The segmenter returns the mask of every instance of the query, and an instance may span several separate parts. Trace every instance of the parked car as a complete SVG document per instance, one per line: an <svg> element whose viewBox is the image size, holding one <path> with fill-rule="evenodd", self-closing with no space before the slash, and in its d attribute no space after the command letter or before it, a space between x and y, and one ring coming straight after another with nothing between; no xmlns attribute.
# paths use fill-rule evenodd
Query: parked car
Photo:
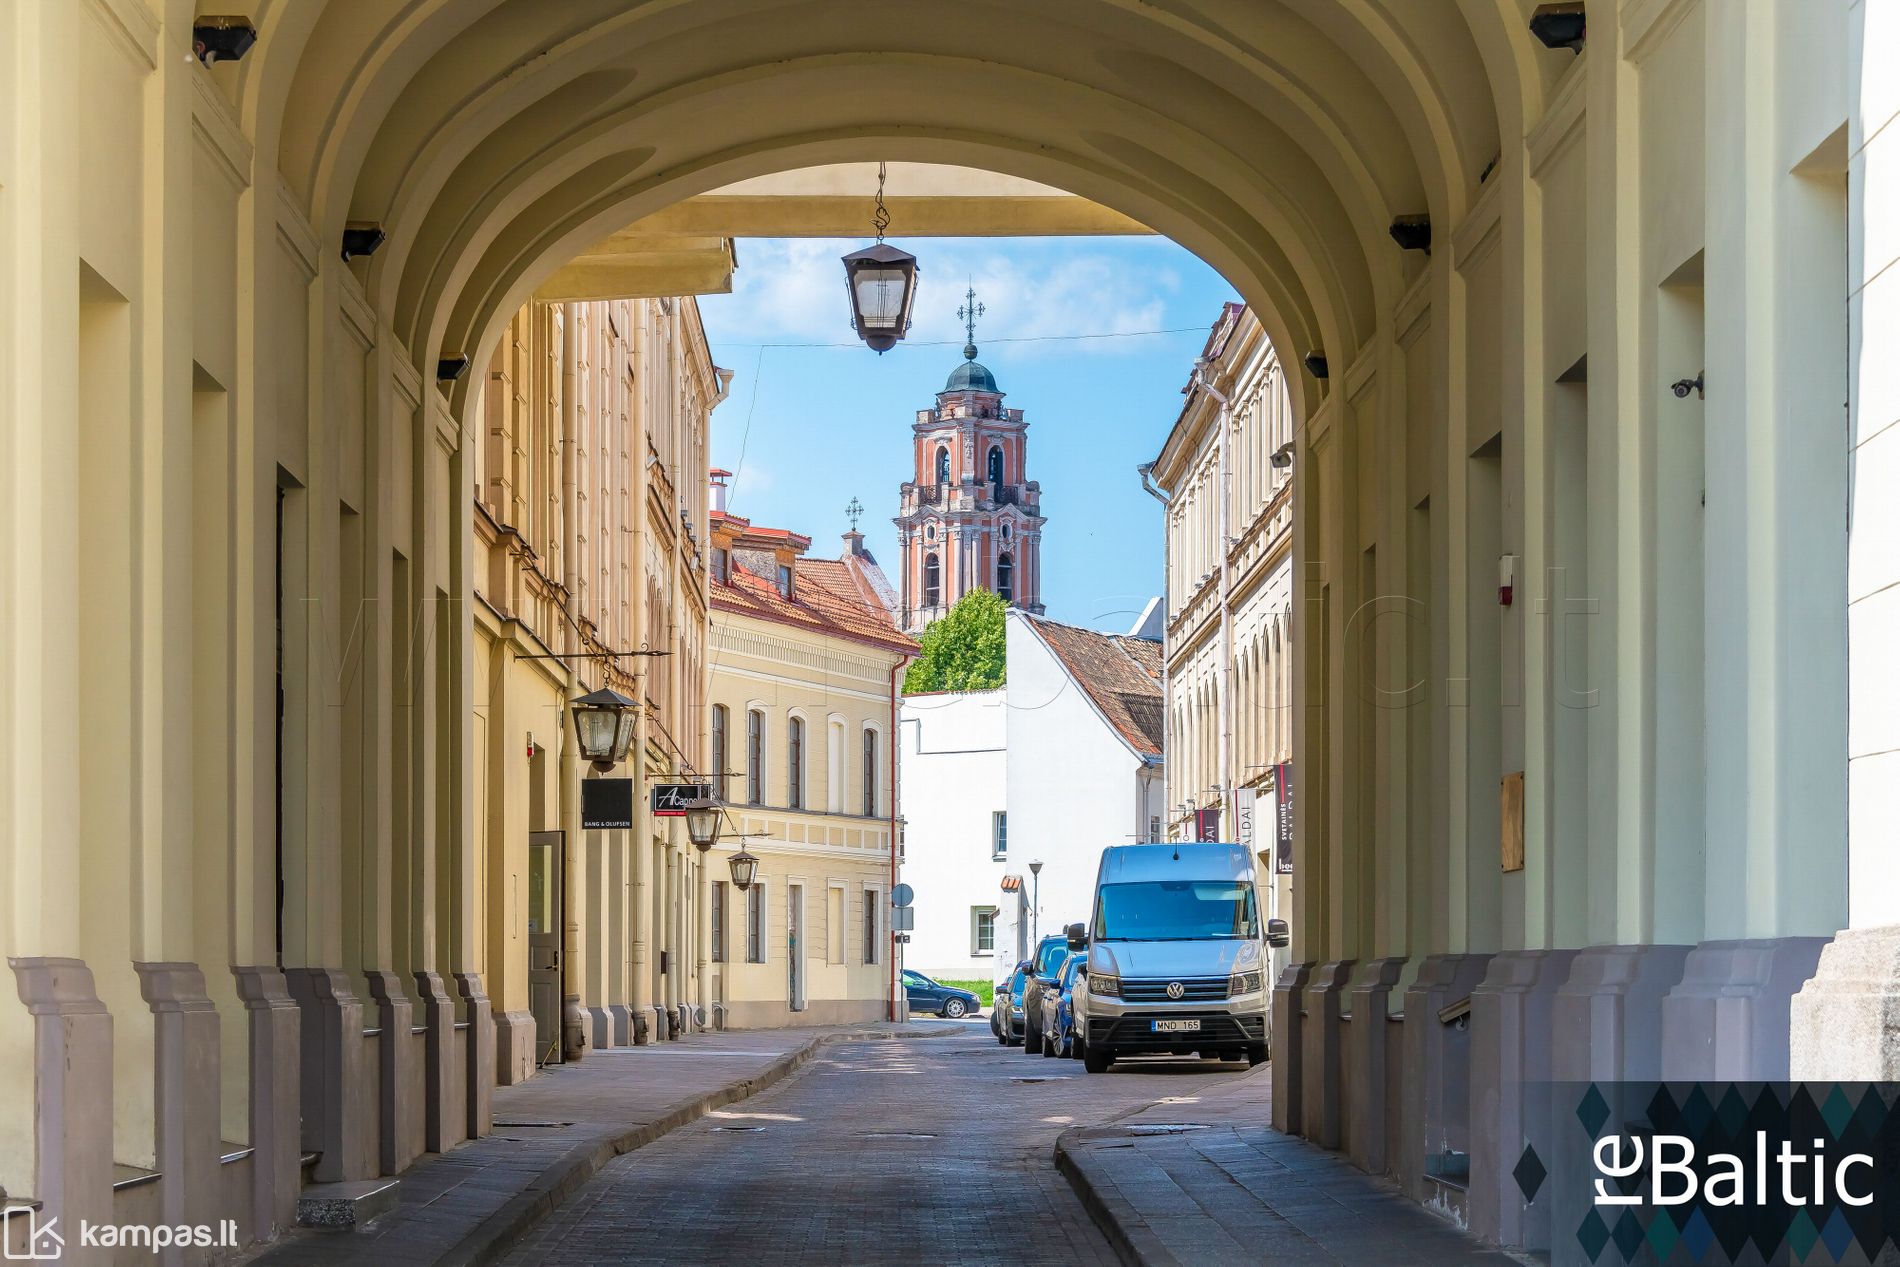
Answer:
<svg viewBox="0 0 1900 1267"><path fill-rule="evenodd" d="M1284 926L1263 930L1257 913L1252 853L1240 844L1180 844L1113 845L1105 849L1099 868L1091 926L1070 926L1070 944L1087 950L1087 968L1073 990L1074 1025L1088 1073L1104 1072L1117 1057L1139 1053L1198 1053L1204 1056L1243 1057L1252 1065L1268 1059L1266 947L1285 939Z"/></svg>
<svg viewBox="0 0 1900 1267"><path fill-rule="evenodd" d="M1045 1057L1056 1056L1074 1058L1078 1055L1073 1016L1073 988L1078 974L1086 969L1086 953L1072 952L1065 960L1056 977L1055 1006L1050 1008L1045 997L1043 1012L1045 1019L1042 1052Z"/></svg>
<svg viewBox="0 0 1900 1267"><path fill-rule="evenodd" d="M1020 961L1010 977L997 985L992 1010L992 1029L1000 1045L1013 1045L1022 1041L1024 1036L1023 1013L1023 994L1031 965L1026 961Z"/></svg>
<svg viewBox="0 0 1900 1267"><path fill-rule="evenodd" d="M901 974L911 1012L932 1013L950 1019L958 1019L981 1009L980 998L973 992L942 984L912 970L906 969Z"/></svg>
<svg viewBox="0 0 1900 1267"><path fill-rule="evenodd" d="M1032 970L1024 991L1024 1041L1026 1054L1040 1054L1044 1027L1043 1002L1045 991L1053 998L1056 976L1071 950L1065 935L1058 933L1041 938L1031 962Z"/></svg>

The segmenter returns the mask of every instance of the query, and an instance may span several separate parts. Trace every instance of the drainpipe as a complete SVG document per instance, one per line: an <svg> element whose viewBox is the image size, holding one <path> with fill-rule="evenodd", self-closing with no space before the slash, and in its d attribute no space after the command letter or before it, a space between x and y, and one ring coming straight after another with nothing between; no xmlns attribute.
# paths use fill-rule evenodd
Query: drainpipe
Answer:
<svg viewBox="0 0 1900 1267"><path fill-rule="evenodd" d="M1214 386L1208 361L1203 358L1196 363L1197 382L1218 404L1217 420L1218 508L1217 540L1220 578L1220 657L1217 706L1219 733L1218 757L1219 765L1218 777L1223 811L1231 818L1233 811L1232 743L1232 648L1230 534L1230 500L1229 399Z"/></svg>
<svg viewBox="0 0 1900 1267"><path fill-rule="evenodd" d="M579 862L584 853L581 844L580 783L583 777L577 743L569 738L563 725L559 764L561 824L565 857L563 861L562 1014L562 1059L576 1061L585 1055L587 1042L579 976L582 960L580 914L582 909L584 877ZM578 630L576 535L576 401L578 305L570 303L562 307L561 436L562 576L566 613L571 629ZM570 697L581 694L579 672L569 663L567 677Z"/></svg>
<svg viewBox="0 0 1900 1267"><path fill-rule="evenodd" d="M1163 796L1162 815L1165 823L1171 816L1169 797L1169 780L1173 767L1173 752L1171 744L1172 710L1169 694L1169 676L1167 646L1167 626L1168 622L1165 548L1168 540L1167 522L1164 512L1164 551L1163 624L1163 649L1161 683L1163 703L1162 770ZM1155 461L1138 465L1137 470L1143 490L1160 502L1165 511L1171 507L1171 497L1153 483L1152 477Z"/></svg>
<svg viewBox="0 0 1900 1267"><path fill-rule="evenodd" d="M904 658L900 656L889 672L889 727L887 740L890 787L888 810L889 814L890 889L893 893L898 880L898 766L897 755L898 733L898 673L904 666ZM887 1020L897 1022L898 944L893 928L890 943L887 1001Z"/></svg>

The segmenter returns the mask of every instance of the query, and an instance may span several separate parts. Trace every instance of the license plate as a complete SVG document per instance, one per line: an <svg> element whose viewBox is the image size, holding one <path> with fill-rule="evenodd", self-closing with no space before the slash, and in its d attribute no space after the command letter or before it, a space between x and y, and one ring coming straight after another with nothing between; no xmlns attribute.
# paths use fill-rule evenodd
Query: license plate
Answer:
<svg viewBox="0 0 1900 1267"><path fill-rule="evenodd" d="M1198 1032L1201 1028L1201 1021L1197 1019L1172 1019L1170 1020L1156 1020L1152 1022L1152 1031L1158 1033Z"/></svg>

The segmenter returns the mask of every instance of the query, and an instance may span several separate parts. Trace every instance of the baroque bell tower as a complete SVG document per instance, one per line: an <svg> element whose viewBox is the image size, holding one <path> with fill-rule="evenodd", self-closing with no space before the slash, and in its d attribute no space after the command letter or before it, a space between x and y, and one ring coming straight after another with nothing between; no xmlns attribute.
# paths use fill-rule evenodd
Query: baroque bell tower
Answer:
<svg viewBox="0 0 1900 1267"><path fill-rule="evenodd" d="M984 311L971 287L958 314L966 326L965 360L951 374L933 407L918 411L913 425L914 476L901 486L901 513L893 520L899 530L902 618L905 630L914 634L945 614L964 593L988 588L1009 603L1037 615L1044 611L1041 595L1039 485L1026 474L1026 423L1022 410L1005 408L994 375L975 360L974 324Z"/></svg>

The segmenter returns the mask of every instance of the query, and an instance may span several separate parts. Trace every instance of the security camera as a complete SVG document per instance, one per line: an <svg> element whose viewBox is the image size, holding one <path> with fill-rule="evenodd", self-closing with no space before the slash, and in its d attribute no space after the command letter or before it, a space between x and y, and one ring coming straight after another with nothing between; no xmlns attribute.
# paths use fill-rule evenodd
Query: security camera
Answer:
<svg viewBox="0 0 1900 1267"><path fill-rule="evenodd" d="M1699 399L1703 397L1704 382L1702 373L1698 373L1694 379L1681 379L1671 384L1671 390L1678 399L1686 398L1692 390L1696 393Z"/></svg>

